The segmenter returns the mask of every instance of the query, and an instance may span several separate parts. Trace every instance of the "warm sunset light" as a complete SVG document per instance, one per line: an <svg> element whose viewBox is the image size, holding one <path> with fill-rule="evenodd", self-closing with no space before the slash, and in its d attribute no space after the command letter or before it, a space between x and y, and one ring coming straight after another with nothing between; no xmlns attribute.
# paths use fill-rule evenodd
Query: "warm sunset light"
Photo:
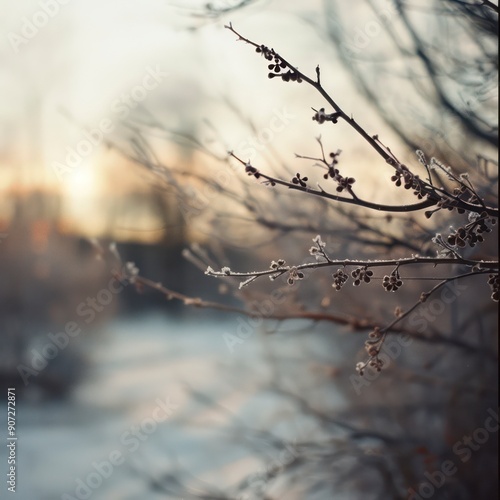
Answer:
<svg viewBox="0 0 500 500"><path fill-rule="evenodd" d="M0 497L21 500L357 500L498 499L498 303L500 299L498 239L498 2L475 0L213 0L26 0L19 2L1 0L0 89L0 376L3 406Z"/></svg>
<svg viewBox="0 0 500 500"><path fill-rule="evenodd" d="M209 23L193 35L178 25L190 24L189 7L154 1L140 8L132 2L115 3L120 13L116 16L112 5L65 5L54 0L53 10L34 10L31 16L12 13L7 22L10 46L5 46L5 61L10 69L4 80L5 88L13 91L22 105L15 110L7 102L15 147L5 150L7 161L18 164L23 172L23 188L58 190L73 201L64 205L71 213L60 214L68 220L84 204L88 210L89 197L96 200L97 192L106 197L125 183L128 191L150 189L125 165L114 168L111 176L106 173L105 157L110 146L131 151L129 140L138 128L147 124L146 134L158 135L158 126L169 132L159 134L165 138L156 151L172 150L171 133L198 137L221 155L226 149L233 149L247 159L260 162L276 161L273 151L281 147L283 160L291 164L295 153L312 155L318 152L314 138L318 133L313 123L304 123L303 114L306 107L296 105L308 97L301 89L272 85L264 80L260 90L255 89L255 82L246 75L245 69L249 64L257 72L258 62L241 52L238 44L227 43L231 39L220 23ZM254 36L262 36L273 26L273 37L277 43L285 37L290 26L299 26L302 22L290 11L286 18L275 23L264 10L253 8L248 18L243 11L233 13L241 26L250 25ZM369 173L374 158L358 139L346 129L337 130L335 139L357 172ZM364 113L365 106L358 106L348 74L325 65L324 79L330 78L336 91L355 113ZM325 60L335 57L332 49L323 50L321 37L305 27L310 34L302 40L293 40L289 48L305 65L311 52L323 51ZM201 173L205 167L186 157L180 160L180 167ZM178 150L189 155L190 142L174 134ZM387 137L398 143L393 133L373 114L373 126L382 127ZM374 177L359 188L373 192ZM3 174L10 178L8 163ZM49 52L52 56L45 60L41 55ZM259 131L252 128L257 123L261 124ZM61 45L58 36L68 41ZM250 100L251 107L242 106ZM37 27L36 22L49 28Z"/></svg>

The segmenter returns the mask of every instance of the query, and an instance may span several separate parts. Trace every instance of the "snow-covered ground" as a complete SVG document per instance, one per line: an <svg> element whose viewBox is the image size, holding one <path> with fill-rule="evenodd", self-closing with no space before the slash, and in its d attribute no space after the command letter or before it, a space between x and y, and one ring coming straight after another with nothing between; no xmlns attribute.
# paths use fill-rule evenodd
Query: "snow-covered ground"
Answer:
<svg viewBox="0 0 500 500"><path fill-rule="evenodd" d="M180 487L169 495L154 488L154 483L169 474L196 490L224 491L246 476L253 475L255 481L262 480L266 468L286 465L300 452L293 444L320 435L321 431L312 419L301 414L291 399L269 388L274 382L285 388L307 391L308 400L329 397L329 406L341 405L342 401L334 390L312 385L310 360L327 361L332 352L316 337L294 331L281 332L268 336L252 333L240 343L235 344L231 353L223 334L236 335L239 322L231 319L219 323L197 319L176 321L160 315L149 315L131 320L118 320L104 327L102 333L90 340L87 354L90 364L88 375L74 391L69 401L36 403L19 402L17 409L17 450L18 466L16 500L94 499L98 500L183 499L193 498L185 487ZM271 444L269 436L260 432L271 431L282 439L281 445ZM1 447L0 463L7 464L7 448Z"/></svg>

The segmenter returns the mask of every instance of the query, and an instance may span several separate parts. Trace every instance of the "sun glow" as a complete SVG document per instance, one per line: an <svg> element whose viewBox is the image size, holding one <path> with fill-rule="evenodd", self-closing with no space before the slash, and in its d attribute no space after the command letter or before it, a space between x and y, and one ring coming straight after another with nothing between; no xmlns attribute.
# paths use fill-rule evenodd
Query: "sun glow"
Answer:
<svg viewBox="0 0 500 500"><path fill-rule="evenodd" d="M76 202L83 196L88 196L88 193L98 193L100 190L99 176L96 174L94 166L89 162L85 162L73 171L69 172L62 177L62 189L63 193Z"/></svg>

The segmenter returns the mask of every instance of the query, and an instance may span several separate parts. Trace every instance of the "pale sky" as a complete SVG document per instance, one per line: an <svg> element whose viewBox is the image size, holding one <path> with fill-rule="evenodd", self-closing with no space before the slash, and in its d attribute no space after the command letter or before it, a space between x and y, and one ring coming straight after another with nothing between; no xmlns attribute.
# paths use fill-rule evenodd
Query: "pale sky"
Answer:
<svg viewBox="0 0 500 500"><path fill-rule="evenodd" d="M112 173L106 176L103 167L107 154L98 135L93 135L97 144L86 151L84 129L102 129L107 140L123 139L123 122L142 115L142 108L153 114L165 128L203 135L207 133L202 121L209 119L223 134L226 147L245 155L254 136L221 101L228 98L261 132L281 118L287 125L273 135L272 144L286 161L292 162L294 152L312 156L318 153L315 138L321 133L331 150L341 149L358 169L366 147L345 127L330 131L313 123L311 107L324 105L314 90L305 86L268 80L266 62L250 47L240 42L222 25L230 20L237 29L250 38L274 47L312 76L317 63L322 65L322 81L346 110L367 119L367 125L380 132L381 121L366 114L366 105L353 89L351 78L336 60L335 50L323 41L313 24L321 21L321 2L302 0L295 2L263 0L217 21L209 22L194 32L186 28L194 23L186 14L185 5L202 5L207 2L177 2L178 8L170 1L100 0L55 0L45 13L38 1L15 2L0 0L2 14L0 24L0 91L3 98L0 104L0 188L21 189L37 186L65 191L74 205L80 206L79 200L107 195L111 186L103 180L111 177L113 190L136 188L137 179L114 160ZM253 162L264 162L269 144L258 146ZM61 165L68 167L77 150L82 154L61 177ZM176 156L170 144L162 147L167 158Z"/></svg>

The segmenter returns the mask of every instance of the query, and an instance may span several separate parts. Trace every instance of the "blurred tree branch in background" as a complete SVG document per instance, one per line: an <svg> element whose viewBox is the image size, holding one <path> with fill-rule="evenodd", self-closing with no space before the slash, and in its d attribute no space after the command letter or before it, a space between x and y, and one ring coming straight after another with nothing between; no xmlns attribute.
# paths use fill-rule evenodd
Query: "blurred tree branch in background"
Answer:
<svg viewBox="0 0 500 500"><path fill-rule="evenodd" d="M365 17L352 16L348 4L334 0L324 2L327 33L342 61L353 75L359 87L378 112L412 149L422 149L429 155L439 156L443 161L453 161L458 171L485 149L492 154L498 146L498 124L496 114L498 102L498 8L490 2L452 0L416 2L397 0L386 2L367 0L358 4Z"/></svg>
<svg viewBox="0 0 500 500"><path fill-rule="evenodd" d="M326 398L312 402L307 389L294 391L279 384L280 367L268 385L321 425L328 437L300 444L301 456L273 477L293 471L284 494L294 491L294 481L302 480L311 496L322 481L354 498L407 498L419 491L446 460L457 460L456 443L482 425L487 412L496 410L498 345L496 312L499 295L498 248L494 238L498 233L498 169L497 156L498 8L490 2L441 1L348 2L324 1L324 27L317 23L317 35L326 34L368 101L414 154L408 161L378 134L363 127L364 116L353 118L326 89L319 66L299 70L288 54L247 38L229 24L228 29L266 61L261 75L282 84L304 83L318 92L326 107L313 110L313 120L327 128L346 126L355 131L375 157L374 178L385 183L378 193L384 202L368 200L358 192L359 180L350 175L348 162L339 166L339 152L319 138L317 155L295 154L293 166L276 154L273 161L247 159L238 151L220 152L224 134L208 145L201 137L182 136L206 160L202 169L166 167L145 144L153 127L144 126L128 157L147 168L152 180L174 192L184 216L206 236L184 254L191 262L221 282L217 301L182 293L137 272L127 277L142 291L146 287L187 305L280 322L301 320L346 326L354 330L371 330L356 375L351 368L360 351L355 336L343 336L335 347L345 353L345 361L331 367L325 385L338 387L347 402L345 410L331 409ZM491 479L496 469L496 444L489 440L470 462L458 464L457 471L438 488L434 486L435 498L494 498L499 489ZM230 494L212 491L197 498L277 498L267 488L270 476L261 490L244 481ZM177 475L167 475L161 480L150 480L155 489L180 492ZM227 256L228 247L241 252L235 260ZM233 9L220 9L213 14L217 19ZM313 470L319 471L317 482L309 481ZM298 362L294 368L300 372L308 370ZM377 269L386 267L387 273L379 276ZM339 330L328 330L329 336L341 334ZM248 74L258 83L259 74ZM242 111L240 121L249 123ZM305 256L312 235L313 245ZM235 335L231 342L244 342ZM245 270L233 271L233 264Z"/></svg>

